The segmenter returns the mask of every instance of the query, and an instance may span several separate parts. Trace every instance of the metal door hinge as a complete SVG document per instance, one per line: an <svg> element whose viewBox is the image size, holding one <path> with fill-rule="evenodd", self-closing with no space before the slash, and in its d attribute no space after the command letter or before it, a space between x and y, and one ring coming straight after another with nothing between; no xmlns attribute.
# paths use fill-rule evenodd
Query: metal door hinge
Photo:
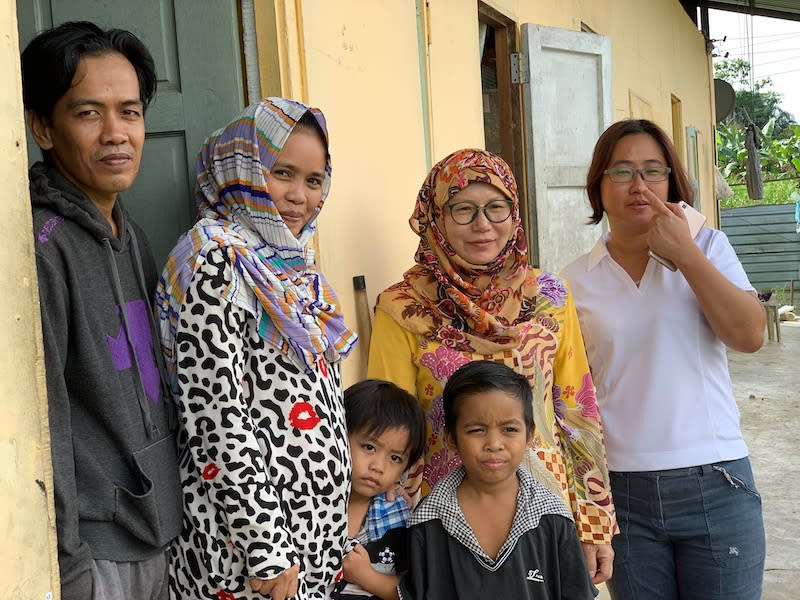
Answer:
<svg viewBox="0 0 800 600"><path fill-rule="evenodd" d="M523 53L511 53L510 56L511 78L511 83L524 84L529 82L529 68L527 55Z"/></svg>

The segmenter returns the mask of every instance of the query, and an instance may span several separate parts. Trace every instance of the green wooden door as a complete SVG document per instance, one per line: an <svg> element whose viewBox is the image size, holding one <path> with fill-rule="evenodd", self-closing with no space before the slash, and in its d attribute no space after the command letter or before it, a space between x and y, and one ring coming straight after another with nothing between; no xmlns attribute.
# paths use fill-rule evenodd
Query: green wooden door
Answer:
<svg viewBox="0 0 800 600"><path fill-rule="evenodd" d="M146 115L146 139L140 171L134 186L123 195L127 209L147 233L160 269L179 235L191 225L194 219L194 159L205 137L237 114L244 105L244 89L242 76L238 8L235 0L80 0L17 0L20 45L23 49L37 32L69 20L90 20L105 28L116 27L130 30L142 39L153 55L158 75L158 92ZM29 137L28 150L31 164L42 157L38 148Z"/></svg>

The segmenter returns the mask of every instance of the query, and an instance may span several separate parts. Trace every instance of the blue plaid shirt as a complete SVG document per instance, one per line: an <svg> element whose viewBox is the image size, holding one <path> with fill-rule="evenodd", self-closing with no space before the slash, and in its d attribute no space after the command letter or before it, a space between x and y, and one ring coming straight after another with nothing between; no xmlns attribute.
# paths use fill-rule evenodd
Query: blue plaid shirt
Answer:
<svg viewBox="0 0 800 600"><path fill-rule="evenodd" d="M373 498L368 509L364 525L354 539L348 540L347 553L359 542L363 545L381 538L389 530L400 527L405 527L411 513L404 498L398 496L394 501L387 501L385 494L379 494Z"/></svg>

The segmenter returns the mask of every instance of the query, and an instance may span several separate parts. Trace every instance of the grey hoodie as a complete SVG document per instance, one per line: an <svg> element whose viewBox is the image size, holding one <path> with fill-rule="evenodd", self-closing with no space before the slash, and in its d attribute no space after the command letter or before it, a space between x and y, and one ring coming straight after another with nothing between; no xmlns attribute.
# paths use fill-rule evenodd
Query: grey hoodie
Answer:
<svg viewBox="0 0 800 600"><path fill-rule="evenodd" d="M92 596L91 560L136 561L155 556L181 529L181 498L174 434L174 407L166 387L158 343L155 339L150 300L157 280L155 266L143 232L129 220L119 200L113 213L120 232L119 240L90 199L53 168L38 162L29 171L45 358L62 598L86 600Z"/></svg>

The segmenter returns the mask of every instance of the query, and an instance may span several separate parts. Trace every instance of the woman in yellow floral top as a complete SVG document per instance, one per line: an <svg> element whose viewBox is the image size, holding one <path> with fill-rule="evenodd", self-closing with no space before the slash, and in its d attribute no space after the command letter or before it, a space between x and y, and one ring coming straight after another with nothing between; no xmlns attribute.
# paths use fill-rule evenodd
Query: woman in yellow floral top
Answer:
<svg viewBox="0 0 800 600"><path fill-rule="evenodd" d="M573 513L589 570L596 584L610 577L613 557L610 542L616 529L598 409L573 300L564 280L528 265L527 246L521 223L515 180L506 162L489 152L468 149L455 152L435 165L423 183L410 224L420 238L414 266L405 273L403 280L384 291L378 299L369 358L369 377L389 380L415 394L426 412L428 433L422 488L423 494L461 462L443 441L442 389L456 368L472 360L490 359L506 364L527 377L534 392L534 451L526 462L535 475L558 490Z"/></svg>

